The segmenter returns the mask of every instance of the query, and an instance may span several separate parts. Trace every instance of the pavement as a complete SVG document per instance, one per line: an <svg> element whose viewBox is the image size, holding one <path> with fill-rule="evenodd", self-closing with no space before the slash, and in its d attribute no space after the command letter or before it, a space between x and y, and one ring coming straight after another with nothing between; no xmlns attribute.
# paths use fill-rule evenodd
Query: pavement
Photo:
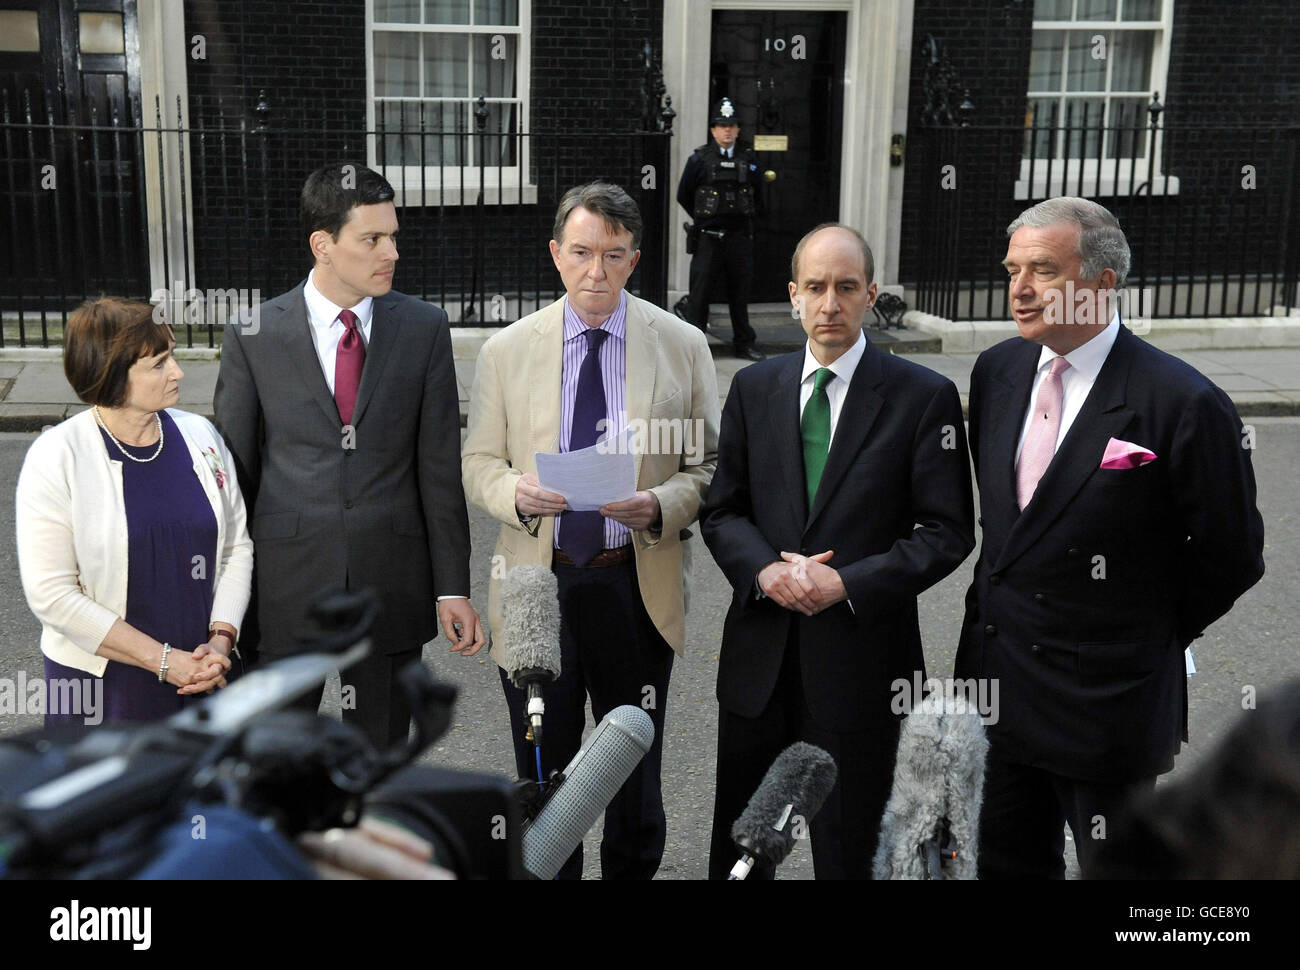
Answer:
<svg viewBox="0 0 1300 970"><path fill-rule="evenodd" d="M1232 398L1241 417L1300 417L1300 347L1182 350L1164 347L1212 380ZM0 349L0 431L36 431L58 422L84 408L65 379L60 348L8 349ZM869 339L886 351L903 354L953 380L965 406L976 353L944 353L934 336L913 329L868 332ZM219 364L219 350L178 348L177 355L186 374L181 385L181 407L210 417ZM479 348L493 330L455 328L452 336L463 426ZM724 316L710 327L709 339L714 351L720 394L725 398L732 376L749 362L733 357L729 340L719 339L717 332L731 333ZM801 349L801 333L792 322L755 321L760 348L772 354Z"/></svg>

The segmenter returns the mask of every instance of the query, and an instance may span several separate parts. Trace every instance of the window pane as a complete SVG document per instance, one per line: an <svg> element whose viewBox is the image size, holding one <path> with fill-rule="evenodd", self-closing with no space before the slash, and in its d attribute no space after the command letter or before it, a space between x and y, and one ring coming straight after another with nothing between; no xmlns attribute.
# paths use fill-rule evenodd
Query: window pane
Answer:
<svg viewBox="0 0 1300 970"><path fill-rule="evenodd" d="M424 107L424 129L426 133L424 140L425 165L429 167L455 167L465 163L468 158L465 119L465 102L425 102Z"/></svg>
<svg viewBox="0 0 1300 970"><path fill-rule="evenodd" d="M1064 158L1096 158L1100 156L1101 134L1103 123L1104 100L1099 98L1068 98L1065 103L1063 125L1066 129L1064 137Z"/></svg>
<svg viewBox="0 0 1300 970"><path fill-rule="evenodd" d="M518 0L475 0L475 23L479 25L502 25L517 26L519 22L518 7Z"/></svg>
<svg viewBox="0 0 1300 970"><path fill-rule="evenodd" d="M1110 38L1104 34L1094 35L1086 31L1072 31L1069 41L1066 90L1071 91L1105 91L1106 69L1106 61L1104 56L1111 53ZM1093 36L1105 37L1105 42L1093 42Z"/></svg>
<svg viewBox="0 0 1300 970"><path fill-rule="evenodd" d="M1152 21L1161 19L1161 0L1124 0L1122 7L1122 19L1128 21Z"/></svg>
<svg viewBox="0 0 1300 970"><path fill-rule="evenodd" d="M376 22L391 23L420 23L421 0L375 0L374 18Z"/></svg>
<svg viewBox="0 0 1300 970"><path fill-rule="evenodd" d="M1062 66L1064 57L1065 31L1053 31L1035 30L1033 34L1029 82L1029 91L1060 91L1062 83Z"/></svg>
<svg viewBox="0 0 1300 970"><path fill-rule="evenodd" d="M89 54L124 54L123 18L120 14L98 13L79 13L79 40L81 52Z"/></svg>
<svg viewBox="0 0 1300 970"><path fill-rule="evenodd" d="M429 97L465 97L470 94L468 72L469 37L463 35L426 35L424 39L425 71L425 85L424 96Z"/></svg>
<svg viewBox="0 0 1300 970"><path fill-rule="evenodd" d="M1154 33L1150 31L1118 31L1114 33L1109 55L1113 60L1110 90L1119 92L1128 91L1148 91L1150 86L1150 77L1155 41Z"/></svg>
<svg viewBox="0 0 1300 970"><path fill-rule="evenodd" d="M450 24L457 25L470 23L470 0L425 0L425 23L432 24Z"/></svg>
<svg viewBox="0 0 1300 970"><path fill-rule="evenodd" d="M411 102L379 102L380 109L377 120L377 126L382 135L380 142L378 162L381 166L419 165L418 114L420 104Z"/></svg>
<svg viewBox="0 0 1300 970"><path fill-rule="evenodd" d="M1025 134L1024 157L1042 159L1048 157L1053 143L1053 130L1056 126L1059 103L1058 99L1031 99L1027 104L1025 120Z"/></svg>
<svg viewBox="0 0 1300 970"><path fill-rule="evenodd" d="M473 89L470 93L474 96L485 95L492 98L511 97L515 96L516 37L512 35L484 35L475 35L473 42L474 55L473 76Z"/></svg>
<svg viewBox="0 0 1300 970"><path fill-rule="evenodd" d="M16 52L39 52L39 24L37 11L0 11L0 50Z"/></svg>
<svg viewBox="0 0 1300 970"><path fill-rule="evenodd" d="M1148 116L1146 110L1146 100L1120 98L1111 100L1108 139L1107 158L1111 159L1144 158L1146 153Z"/></svg>
<svg viewBox="0 0 1300 970"><path fill-rule="evenodd" d="M1033 15L1035 20L1071 20L1073 0L1035 0Z"/></svg>
<svg viewBox="0 0 1300 970"><path fill-rule="evenodd" d="M375 92L377 97L415 97L419 95L419 35L390 32L374 32L374 45Z"/></svg>
<svg viewBox="0 0 1300 970"><path fill-rule="evenodd" d="M1117 13L1117 0L1078 0L1078 4L1076 20L1082 21L1115 20Z"/></svg>

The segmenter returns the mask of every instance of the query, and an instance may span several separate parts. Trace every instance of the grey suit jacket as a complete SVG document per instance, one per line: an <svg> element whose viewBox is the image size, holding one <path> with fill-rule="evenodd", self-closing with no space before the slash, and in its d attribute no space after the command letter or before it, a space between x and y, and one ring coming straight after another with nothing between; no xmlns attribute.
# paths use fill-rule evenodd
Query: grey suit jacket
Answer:
<svg viewBox="0 0 1300 970"><path fill-rule="evenodd" d="M214 404L216 423L232 451L250 513L250 530L255 546L256 617L261 652L275 657L298 649L294 637L314 599L324 590L337 587L377 589L385 608L375 630L377 652L390 653L417 648L437 635L436 598L440 595L468 595L470 539L459 461L460 437L458 398L448 320L443 310L395 291L375 300L370 339L351 430L344 429L314 349L301 285L259 306L251 324L227 326Z"/></svg>

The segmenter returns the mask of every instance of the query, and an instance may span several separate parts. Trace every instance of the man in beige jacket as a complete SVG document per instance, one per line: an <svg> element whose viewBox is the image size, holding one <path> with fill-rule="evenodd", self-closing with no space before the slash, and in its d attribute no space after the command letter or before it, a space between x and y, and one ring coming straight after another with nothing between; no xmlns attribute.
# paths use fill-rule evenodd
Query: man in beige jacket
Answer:
<svg viewBox="0 0 1300 970"><path fill-rule="evenodd" d="M588 695L595 720L624 703L643 707L656 726L653 747L607 809L601 855L603 878L652 878L660 864L666 831L659 780L667 689L674 653L684 650L688 527L694 522L716 465L719 405L714 365L704 335L672 315L623 291L640 255L641 217L633 200L617 186L595 183L571 189L560 202L550 249L567 296L495 334L480 351L470 403L468 436L461 459L466 496L502 522L493 562L488 619L498 642L491 655L500 664L503 613L499 578L521 563L546 565L556 573L561 613L561 677L545 689L546 732L541 754L543 775L564 768L580 745ZM567 511L564 497L539 486L534 453L565 452L589 446L606 433L614 439L626 430L635 458L636 494L592 512ZM519 775L535 778L532 744L525 739L524 696L503 673ZM561 878L581 877L581 846L561 871Z"/></svg>

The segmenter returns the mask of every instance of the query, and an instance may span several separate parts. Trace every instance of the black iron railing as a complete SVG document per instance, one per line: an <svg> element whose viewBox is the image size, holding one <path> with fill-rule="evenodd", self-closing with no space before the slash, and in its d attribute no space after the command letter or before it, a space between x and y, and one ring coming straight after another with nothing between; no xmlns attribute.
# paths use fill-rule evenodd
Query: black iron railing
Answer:
<svg viewBox="0 0 1300 970"><path fill-rule="evenodd" d="M1024 126L928 125L912 129L909 175L920 183L904 216L903 282L916 288L918 310L952 319L1007 320L1006 275L1000 264L1006 253L1005 226L1024 208L1053 195L1083 196L1104 204L1120 218L1134 255L1128 285L1129 313L1154 318L1260 316L1289 313L1300 304L1300 128L1163 126L1163 107L1155 97L1149 105L1111 106L1108 114L1094 104L1030 106Z"/></svg>
<svg viewBox="0 0 1300 970"><path fill-rule="evenodd" d="M557 201L570 186L601 177L621 185L639 202L645 224L641 260L628 289L662 306L667 298L669 212L673 186L669 165L672 107L665 108L652 131L602 132L598 146L589 132L518 131L514 112L496 113L496 125L481 99L453 117L453 129L426 127L423 112L403 112L399 126L386 125L381 111L372 130L301 115L276 123L264 92L250 114L230 114L217 105L155 103L147 114L136 101L126 112L68 122L24 95L0 91L0 228L14 243L0 251L0 346L57 345L69 311L86 298L107 293L164 304L182 346L216 346L225 319L302 281L310 267L306 240L298 222L298 193L306 173L324 163L349 161L376 167L396 189L400 229L396 289L442 305L456 325L503 326L560 296L562 287L547 248Z"/></svg>

